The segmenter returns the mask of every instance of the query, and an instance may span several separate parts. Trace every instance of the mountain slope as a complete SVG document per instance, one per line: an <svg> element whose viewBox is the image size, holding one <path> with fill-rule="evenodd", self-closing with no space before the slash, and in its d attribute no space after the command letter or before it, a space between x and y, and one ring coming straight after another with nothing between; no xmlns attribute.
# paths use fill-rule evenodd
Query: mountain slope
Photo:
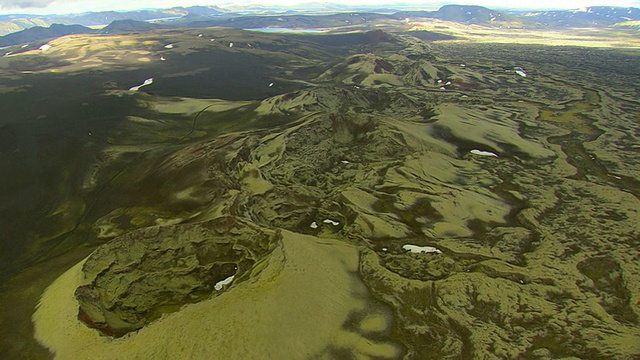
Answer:
<svg viewBox="0 0 640 360"><path fill-rule="evenodd" d="M515 15L525 18L533 20L551 27L594 27L609 26L630 21L636 21L640 20L640 8L628 7L612 7L599 6L571 11L555 11L533 12L514 12Z"/></svg>
<svg viewBox="0 0 640 360"><path fill-rule="evenodd" d="M445 5L437 11L433 13L432 17L442 20L466 23L480 24L489 22L506 20L510 17L509 15L480 6L469 6L449 5Z"/></svg>
<svg viewBox="0 0 640 360"><path fill-rule="evenodd" d="M215 6L193 6L191 7L176 7L165 9L149 10L127 11L110 11L94 12L78 14L52 15L0 15L0 36L36 26L41 26L45 27L51 24L56 23L69 25L73 24L77 24L85 26L92 26L105 25L117 20L126 20L147 21L154 22L164 20L173 20L183 18L198 18L220 15L225 11Z"/></svg>
<svg viewBox="0 0 640 360"><path fill-rule="evenodd" d="M136 32L143 32L155 30L166 27L161 25L143 21L129 20L116 20L111 23L107 26L100 30L100 33L105 34L116 34Z"/></svg>
<svg viewBox="0 0 640 360"><path fill-rule="evenodd" d="M6 16L7 15L0 17L0 35L8 34L16 32L36 26L48 27L50 23L40 18L34 17L22 17Z"/></svg>
<svg viewBox="0 0 640 360"><path fill-rule="evenodd" d="M81 25L73 25L53 24L49 27L44 27L38 26L27 29L1 37L0 38L0 47L10 46L25 43L63 36L73 34L85 34L95 32L91 29Z"/></svg>
<svg viewBox="0 0 640 360"><path fill-rule="evenodd" d="M407 11L397 12L392 16L396 19L415 18L417 17L439 19L439 20L455 22L466 24L471 24L486 25L498 23L516 23L523 24L523 19L513 15L480 6L456 5L446 5L435 11L431 12L427 11ZM528 21L524 20L525 24Z"/></svg>
<svg viewBox="0 0 640 360"><path fill-rule="evenodd" d="M189 27L195 26L199 27L216 26L221 26L241 29L271 27L306 28L321 28L367 24L377 20L388 19L387 15L364 13L360 14L348 13L337 13L339 14L319 15L297 15L275 16L259 16L255 15L249 16L240 16L229 18L214 18L205 21L190 23Z"/></svg>

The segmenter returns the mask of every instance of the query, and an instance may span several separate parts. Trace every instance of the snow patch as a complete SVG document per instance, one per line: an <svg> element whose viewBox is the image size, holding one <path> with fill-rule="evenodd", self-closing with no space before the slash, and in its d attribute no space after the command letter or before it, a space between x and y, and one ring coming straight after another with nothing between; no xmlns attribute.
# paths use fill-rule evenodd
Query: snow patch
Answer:
<svg viewBox="0 0 640 360"><path fill-rule="evenodd" d="M318 225L315 221L310 224L310 228L315 229L319 228L318 227Z"/></svg>
<svg viewBox="0 0 640 360"><path fill-rule="evenodd" d="M330 219L326 219L322 222L326 224L330 224L334 226L338 226L339 224L339 222L338 221L334 221Z"/></svg>
<svg viewBox="0 0 640 360"><path fill-rule="evenodd" d="M214 285L214 289L218 291L222 290L225 286L230 284L234 279L234 278L233 274L232 276L220 281Z"/></svg>
<svg viewBox="0 0 640 360"><path fill-rule="evenodd" d="M515 73L523 77L527 77L528 75L524 69L523 68L518 66L519 67L514 67L514 69Z"/></svg>
<svg viewBox="0 0 640 360"><path fill-rule="evenodd" d="M44 51L45 51L49 50L52 46L48 44L44 44L39 47L39 50Z"/></svg>
<svg viewBox="0 0 640 360"><path fill-rule="evenodd" d="M492 152L484 151L476 149L474 149L470 151L471 154L483 156L489 156L498 157L498 155Z"/></svg>
<svg viewBox="0 0 640 360"><path fill-rule="evenodd" d="M141 85L135 86L130 88L129 91L136 91L140 89L141 87L149 85L153 83L153 78L148 78L150 79L146 79Z"/></svg>
<svg viewBox="0 0 640 360"><path fill-rule="evenodd" d="M403 249L409 251L413 253L435 253L439 254L443 252L442 251L434 247L429 246L425 246L421 247L416 245L407 244L403 246Z"/></svg>
<svg viewBox="0 0 640 360"><path fill-rule="evenodd" d="M172 49L174 46L174 44L170 43L172 44L166 44L164 47L167 49Z"/></svg>

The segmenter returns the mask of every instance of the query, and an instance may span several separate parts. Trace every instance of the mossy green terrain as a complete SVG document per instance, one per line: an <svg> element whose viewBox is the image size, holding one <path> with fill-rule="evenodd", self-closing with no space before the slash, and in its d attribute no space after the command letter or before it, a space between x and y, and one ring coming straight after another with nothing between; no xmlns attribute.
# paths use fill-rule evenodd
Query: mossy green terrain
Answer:
<svg viewBox="0 0 640 360"><path fill-rule="evenodd" d="M176 233L172 247L188 249L195 235L180 245L181 234L233 217L243 232L285 233L257 254L243 237L242 253L225 250L236 234L215 243L218 263L241 264L237 279L220 294L206 290L193 299L171 300L140 312L147 314L122 341L106 342L82 329L82 339L96 342L96 353L147 346L150 352L122 352L136 357L167 351L175 357L196 356L195 352L167 349L146 340L184 315L219 307L226 313L220 320L202 319L208 324L251 324L251 319L274 322L270 333L292 334L283 321L267 316L253 300L264 296L280 315L288 307L299 316L293 327L320 335L295 353L269 347L265 337L257 342L265 355L322 358L632 358L640 356L640 194L638 157L640 52L633 50L495 44L452 41L425 42L407 32L373 32L353 38L342 35L279 35L211 28L201 37L191 30L113 36L72 36L53 41L50 53L25 53L0 59L0 74L12 90L0 93L0 102L15 102L2 121L2 174L9 191L3 192L2 224L8 231L0 246L13 251L3 267L1 308L16 310L1 315L2 348L7 357L48 357L33 338L30 320L37 301L48 284L91 251L83 276L78 265L47 291L36 317L38 341L62 358L74 357L69 338L48 337L46 319L56 312L55 300L85 301L115 284L86 281L91 261L110 259L123 244L153 243L152 233ZM164 284L175 293L216 282L230 274L227 268L212 277L188 277L188 286ZM144 267L133 267L118 282L135 285ZM77 330L77 302L62 321ZM325 298L324 316L312 309L304 316L304 303L320 305ZM145 283L150 294L163 293L163 281ZM112 301L121 305L137 297L124 290ZM215 353L186 341L186 345L224 357L257 352ZM152 76L155 82L136 91L126 90ZM61 85L68 89L65 96L50 94ZM258 326L246 334L263 337ZM25 106L36 96L43 96L34 106Z"/></svg>

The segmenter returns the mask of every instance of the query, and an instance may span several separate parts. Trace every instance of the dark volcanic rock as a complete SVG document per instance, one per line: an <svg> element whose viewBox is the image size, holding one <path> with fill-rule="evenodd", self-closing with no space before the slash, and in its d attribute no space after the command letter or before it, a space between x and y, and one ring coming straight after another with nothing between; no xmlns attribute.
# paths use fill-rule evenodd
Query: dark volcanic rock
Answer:
<svg viewBox="0 0 640 360"><path fill-rule="evenodd" d="M164 314L179 310L182 305L201 301L215 292L215 284L234 275L234 281L246 279L250 274L254 264L265 258L278 243L279 233L265 231L232 217L224 217L202 223L144 228L119 237L97 249L84 264L83 271L89 283L78 288L75 294L80 304L79 319L89 326L100 330L103 334L117 337L139 329Z"/></svg>

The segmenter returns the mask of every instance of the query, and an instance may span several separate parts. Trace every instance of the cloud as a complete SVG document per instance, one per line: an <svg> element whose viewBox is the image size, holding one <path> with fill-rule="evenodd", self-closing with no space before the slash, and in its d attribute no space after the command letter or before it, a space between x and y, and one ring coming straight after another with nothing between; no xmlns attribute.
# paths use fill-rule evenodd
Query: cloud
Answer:
<svg viewBox="0 0 640 360"><path fill-rule="evenodd" d="M25 11L31 14L62 14L105 11L111 10L118 11L127 11L145 8L167 8L185 3L194 4L211 2L211 0L107 0L0 0L0 14L12 13L19 9L20 12Z"/></svg>
<svg viewBox="0 0 640 360"><path fill-rule="evenodd" d="M44 8L56 1L54 0L0 0L0 9L12 9L20 8L18 9L31 8Z"/></svg>

